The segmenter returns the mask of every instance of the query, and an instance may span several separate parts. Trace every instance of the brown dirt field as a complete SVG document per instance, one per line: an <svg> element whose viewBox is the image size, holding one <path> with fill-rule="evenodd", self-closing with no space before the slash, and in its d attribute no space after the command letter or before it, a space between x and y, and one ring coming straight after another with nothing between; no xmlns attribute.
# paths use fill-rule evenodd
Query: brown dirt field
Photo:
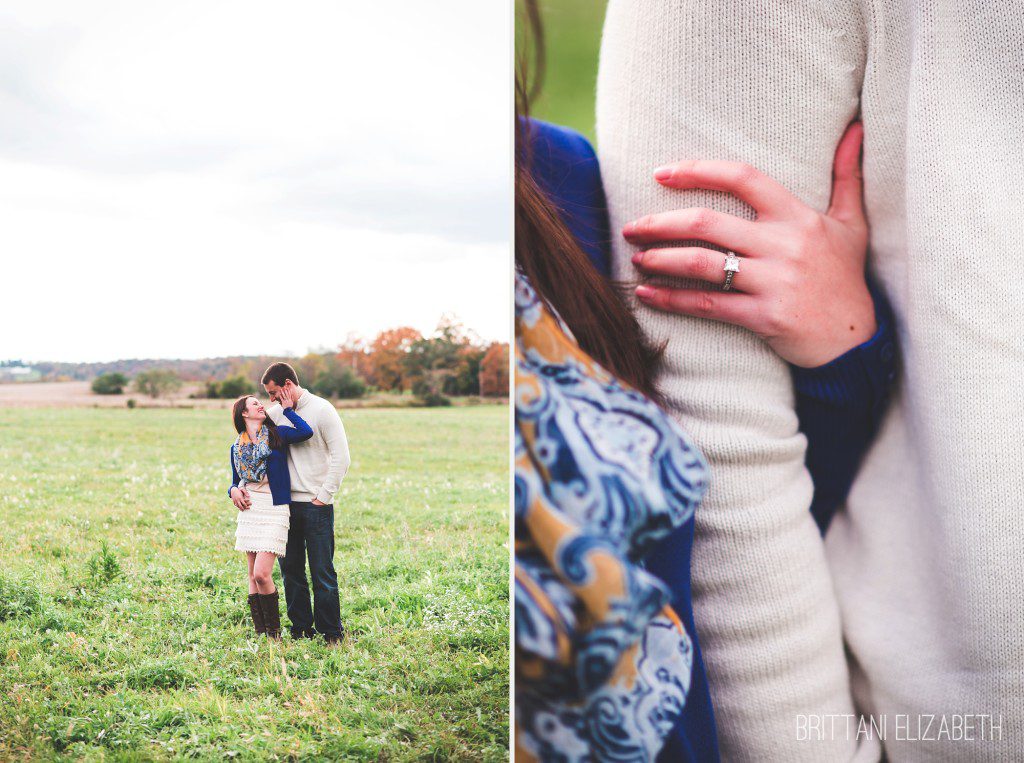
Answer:
<svg viewBox="0 0 1024 763"><path fill-rule="evenodd" d="M137 407L196 407L225 408L230 407L232 401L189 399L188 395L201 388L198 384L184 384L180 390L168 398L155 400L136 393L117 395L97 395L90 390L90 382L72 381L68 382L8 383L0 385L0 407L84 407L125 408L129 398L135 399Z"/></svg>
<svg viewBox="0 0 1024 763"><path fill-rule="evenodd" d="M204 388L200 383L184 383L180 390L167 398L154 399L132 392L120 395L98 395L91 391L90 382L71 381L67 382L33 382L0 384L0 407L33 408L90 408L94 407L113 408L125 408L129 399L134 399L138 408L196 408L229 409L233 401L200 398L194 399L188 396ZM416 400L409 395L377 394L362 399L334 401L337 408L379 408L410 407L416 405ZM473 398L455 398L452 402L456 405L493 404L507 404L507 399Z"/></svg>

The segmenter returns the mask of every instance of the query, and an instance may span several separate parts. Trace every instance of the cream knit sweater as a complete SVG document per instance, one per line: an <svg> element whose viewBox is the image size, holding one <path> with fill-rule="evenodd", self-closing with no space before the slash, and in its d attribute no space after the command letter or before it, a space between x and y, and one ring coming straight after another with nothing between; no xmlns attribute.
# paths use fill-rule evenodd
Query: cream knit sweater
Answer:
<svg viewBox="0 0 1024 763"><path fill-rule="evenodd" d="M722 193L666 191L652 181L653 168L682 157L742 160L761 168L818 210L828 207L832 156L844 128L860 111L865 127L865 185L871 236L870 265L894 303L902 346L902 378L882 431L823 547L807 509L812 495L787 367L755 337L739 328L637 308L648 336L668 343L660 379L672 410L700 444L712 465L712 487L696 516L697 534L693 561L694 605L725 760L815 761L878 758L879 741L847 739L845 720L829 728L823 741L799 741L799 714L854 713L886 714L885 753L893 760L1019 760L1024 758L1024 467L1019 387L1024 376L1024 287L1013 268L1024 261L1024 7L1014 0L654 1L611 0L604 33L598 89L598 146L614 231L642 214L687 206L708 206L749 217L750 210ZM994 714L1002 726L995 742L971 741L906 741L944 714ZM635 280L630 248L615 234L615 276Z"/></svg>
<svg viewBox="0 0 1024 763"><path fill-rule="evenodd" d="M332 403L304 389L294 407L295 412L307 422L314 432L313 436L308 440L290 445L288 459L292 500L298 502L310 502L315 499L331 505L351 464L351 459L345 429L337 410ZM290 425L280 406L276 404L267 409L267 413L275 423L286 426Z"/></svg>

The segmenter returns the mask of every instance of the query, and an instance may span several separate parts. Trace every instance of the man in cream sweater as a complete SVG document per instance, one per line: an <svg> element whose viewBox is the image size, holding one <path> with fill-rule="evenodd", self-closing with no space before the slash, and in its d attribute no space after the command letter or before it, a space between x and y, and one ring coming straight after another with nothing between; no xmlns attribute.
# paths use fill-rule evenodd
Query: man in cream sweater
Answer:
<svg viewBox="0 0 1024 763"><path fill-rule="evenodd" d="M1019 380L1024 377L1024 299L1015 266L1024 262L1024 16L1016 1L914 2L910 0L807 0L651 2L611 0L604 32L598 88L598 148L614 230L646 214L687 207L708 207L750 217L752 211L736 199L708 191L668 191L653 180L653 169L684 158L745 161L777 179L812 207L828 207L834 147L857 114L865 125L864 182L870 233L869 266L894 305L900 335L902 377L882 429L823 545L807 510L812 494L788 369L758 338L736 327L637 308L641 325L655 342L668 342L659 382L669 407L702 447L712 467L711 488L696 517L692 596L725 760L872 760L884 753L891 760L1024 760L1024 552L1024 448L1020 448ZM636 281L631 248L615 234L615 278ZM879 725L859 734L859 713Z"/></svg>
<svg viewBox="0 0 1024 763"><path fill-rule="evenodd" d="M311 439L290 446L288 458L291 486L290 524L285 557L279 560L284 583L286 604L293 638L312 637L315 629L329 643L339 643L345 634L340 619L340 604L337 577L333 562L334 552L334 498L350 465L350 457L345 430L336 408L329 402L300 387L295 370L287 363L279 362L268 366L261 380L268 394L277 402L288 396L296 413L308 423L314 433ZM289 425L279 404L268 409L268 414L276 424ZM306 573L307 555L313 587L312 608Z"/></svg>

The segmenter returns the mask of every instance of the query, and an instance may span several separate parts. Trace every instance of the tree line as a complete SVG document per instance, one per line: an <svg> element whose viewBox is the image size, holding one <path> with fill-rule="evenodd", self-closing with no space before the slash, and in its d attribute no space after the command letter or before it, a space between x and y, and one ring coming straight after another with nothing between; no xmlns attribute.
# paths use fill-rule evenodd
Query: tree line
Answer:
<svg viewBox="0 0 1024 763"><path fill-rule="evenodd" d="M359 398L371 392L412 393L429 405L445 405L452 396L506 397L508 393L509 348L507 343L485 343L455 319L445 316L431 335L425 336L409 326L383 330L371 340L351 335L335 350L308 353L302 357L285 359L295 367L302 385L323 397L345 399ZM186 377L171 367L147 367L131 377L122 371L107 371L93 378L92 389L98 394L120 394L130 389L151 397L162 397L177 391ZM206 383L196 397L231 398L255 392L265 366L274 359L262 358L237 359L222 374L190 379Z"/></svg>

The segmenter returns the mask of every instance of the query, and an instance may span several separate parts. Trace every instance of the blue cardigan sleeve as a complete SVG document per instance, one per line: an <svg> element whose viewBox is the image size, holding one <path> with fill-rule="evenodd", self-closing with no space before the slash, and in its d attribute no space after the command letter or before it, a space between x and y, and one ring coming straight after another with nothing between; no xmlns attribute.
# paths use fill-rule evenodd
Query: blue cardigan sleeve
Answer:
<svg viewBox="0 0 1024 763"><path fill-rule="evenodd" d="M527 123L531 153L531 173L538 185L558 211L560 216L597 271L606 277L610 277L611 271L610 259L611 239L606 200L597 156L585 137L574 131L531 118Z"/></svg>
<svg viewBox="0 0 1024 763"><path fill-rule="evenodd" d="M277 429L283 444L287 445L304 441L310 439L313 435L313 430L292 408L283 408L283 413L293 425L292 427L279 425Z"/></svg>
<svg viewBox="0 0 1024 763"><path fill-rule="evenodd" d="M815 483L811 511L822 533L826 531L833 515L845 501L864 454L874 438L888 405L890 392L896 377L897 347L894 316L884 293L869 281L869 287L875 303L877 330L872 338L825 365L815 368L791 367L796 395L796 409L801 429L807 438L806 465Z"/></svg>
<svg viewBox="0 0 1024 763"><path fill-rule="evenodd" d="M228 490L228 496L230 497L231 490L238 486L240 481L240 477L235 467L233 455L234 449L234 443L229 448L229 461L231 466L232 476L232 483Z"/></svg>

